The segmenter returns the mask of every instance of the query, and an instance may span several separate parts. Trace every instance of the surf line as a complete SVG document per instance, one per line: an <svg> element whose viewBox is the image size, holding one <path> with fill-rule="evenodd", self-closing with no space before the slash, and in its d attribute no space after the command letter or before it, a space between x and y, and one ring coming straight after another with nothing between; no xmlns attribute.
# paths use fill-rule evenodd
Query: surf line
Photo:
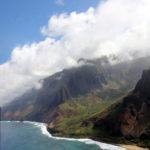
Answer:
<svg viewBox="0 0 150 150"><path fill-rule="evenodd" d="M47 129L47 124L43 123L36 122L26 121L22 121L25 123L29 123L36 126L41 129L42 133L43 134L49 137L50 138L51 138L59 140L75 141L77 141L82 142L86 144L97 145L102 149L107 150L126 150L125 148L121 148L121 147L109 144L108 144L101 142L95 141L91 139L81 139L67 138L59 137L55 137L50 134Z"/></svg>

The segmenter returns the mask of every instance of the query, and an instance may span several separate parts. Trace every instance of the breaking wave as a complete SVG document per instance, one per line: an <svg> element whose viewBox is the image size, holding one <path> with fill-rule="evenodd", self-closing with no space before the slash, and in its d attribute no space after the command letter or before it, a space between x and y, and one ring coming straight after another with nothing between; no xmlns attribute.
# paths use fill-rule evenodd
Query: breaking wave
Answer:
<svg viewBox="0 0 150 150"><path fill-rule="evenodd" d="M53 137L47 130L47 125L43 123L33 122L28 121L24 121L22 122L32 124L41 129L42 134L43 134L51 138L57 139L60 140L76 141L78 141L82 142L86 144L98 145L101 149L108 150L127 150L118 146L113 145L104 143L102 142L95 141L90 139L81 139L67 138L57 137Z"/></svg>

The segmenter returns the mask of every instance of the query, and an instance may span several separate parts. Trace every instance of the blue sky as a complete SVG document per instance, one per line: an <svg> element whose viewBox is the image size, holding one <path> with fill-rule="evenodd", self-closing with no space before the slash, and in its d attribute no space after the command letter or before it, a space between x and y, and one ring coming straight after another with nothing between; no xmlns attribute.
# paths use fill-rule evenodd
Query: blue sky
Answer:
<svg viewBox="0 0 150 150"><path fill-rule="evenodd" d="M38 81L64 69L79 65L78 62L79 58L94 59L104 56L118 56L118 60L125 61L144 56L150 55L150 16L149 18L150 10L150 0L102 0L99 5L100 0L62 0L51 0L0 0L0 42L1 40L0 49L0 106L10 101L23 94L27 91L33 88L39 88L43 85ZM13 56L10 58L11 51ZM67 15L63 13L68 13Z"/></svg>
<svg viewBox="0 0 150 150"><path fill-rule="evenodd" d="M59 14L63 12L65 12L69 13L73 11L75 11L79 12L86 11L90 6L95 7L99 4L99 0L64 0L62 5L57 4L55 0L1 0L0 5L0 36L0 65L8 60L9 60L11 52L16 45L23 45L26 43L31 43L34 41L38 42L44 39L45 37L41 35L40 28L45 25L46 25L50 17L54 14Z"/></svg>

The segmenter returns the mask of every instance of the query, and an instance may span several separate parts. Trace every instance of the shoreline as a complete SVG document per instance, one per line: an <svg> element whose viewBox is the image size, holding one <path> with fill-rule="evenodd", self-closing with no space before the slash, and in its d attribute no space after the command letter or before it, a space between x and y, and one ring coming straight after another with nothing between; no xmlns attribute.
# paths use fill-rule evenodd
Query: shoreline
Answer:
<svg viewBox="0 0 150 150"><path fill-rule="evenodd" d="M122 144L117 145L119 146L126 149L127 150L150 150L147 148L143 148L136 145L130 145Z"/></svg>
<svg viewBox="0 0 150 150"><path fill-rule="evenodd" d="M44 123L42 124L46 127L47 131L51 136L51 138L66 140L71 141L77 141L82 142L86 144L91 144L95 145L94 144L98 146L100 146L98 147L104 149L119 150L128 150L125 148L121 147L121 146L110 143L106 143L101 141L97 141L88 137L76 138L78 137L69 137L71 136L67 137L59 137L55 136L49 131L48 124Z"/></svg>
<svg viewBox="0 0 150 150"><path fill-rule="evenodd" d="M77 140L81 141L79 140L89 139L89 140L101 143L105 143L109 145L117 146L124 149L125 150L150 150L149 148L145 148L141 147L138 146L133 144L134 145L124 144L119 144L111 143L110 141L110 143L103 141L93 139L90 137L80 137L82 138L67 136L69 137L64 136L56 137L53 135L54 134L50 132L50 127L49 129L48 124L46 124L47 131L55 138L66 139L70 139L75 138L73 139Z"/></svg>
<svg viewBox="0 0 150 150"><path fill-rule="evenodd" d="M95 144L99 146L100 148L105 149L109 147L111 148L109 149L116 150L150 150L149 148L143 148L136 145L119 144L112 143L108 143L104 141L102 141L91 139L91 137L85 137L79 138L75 137L75 138L70 136L68 137L64 137L60 136L60 137L53 136L53 135L49 130L48 125L49 124L45 123L30 121L13 121L16 122L20 122L33 124L41 128L42 133L52 138L73 141L77 140L75 141L78 141L83 142L87 144ZM8 122L12 122L10 121L5 121Z"/></svg>

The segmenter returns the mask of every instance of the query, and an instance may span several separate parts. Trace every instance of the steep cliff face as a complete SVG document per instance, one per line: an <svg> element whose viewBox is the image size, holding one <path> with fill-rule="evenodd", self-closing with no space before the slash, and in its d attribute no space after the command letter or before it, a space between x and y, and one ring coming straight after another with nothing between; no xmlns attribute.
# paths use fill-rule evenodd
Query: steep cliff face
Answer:
<svg viewBox="0 0 150 150"><path fill-rule="evenodd" d="M106 58L91 61L87 61L84 65L74 68L66 69L51 76L47 78L42 80L43 84L42 88L38 90L32 90L24 94L23 96L19 97L15 100L2 108L2 118L6 120L28 120L46 122L48 123L56 119L60 115L59 110L60 105L64 104L70 107L66 108L63 107L63 111L68 112L68 108L72 107L72 104L68 103L68 101L75 102L73 109L75 109L80 106L77 113L79 118L83 117L83 121L85 118L84 113L89 114L84 110L89 109L88 105L83 105L88 98L89 100L89 105L90 105L93 99L98 99L94 103L94 107L90 107L90 116L94 113L98 113L103 110L102 105L107 106L116 100L120 97L128 93L128 91L132 89L140 78L142 70L150 66L150 62L149 61L150 57L145 58L141 58L136 60L114 64L109 63Z"/></svg>
<svg viewBox="0 0 150 150"><path fill-rule="evenodd" d="M99 115L88 120L88 122L93 122L94 124L94 128L99 130L103 129L108 132L115 136L121 136L139 138L146 138L146 137L150 138L150 70L146 70L148 71L144 71L141 79L137 84L135 88L132 93L131 93L121 101L118 103L113 105L106 111Z"/></svg>
<svg viewBox="0 0 150 150"><path fill-rule="evenodd" d="M81 67L69 69L55 74L43 80L43 87L39 90L33 90L28 92L11 103L2 108L3 116L2 114L3 119L10 120L29 120L49 122L56 116L55 109L57 109L58 105L62 104L68 100L78 96L86 94L95 89L101 88L102 84L106 84L106 81L104 76L105 72L100 70L95 66L90 66L86 65Z"/></svg>
<svg viewBox="0 0 150 150"><path fill-rule="evenodd" d="M132 94L124 99L124 103L122 105L123 109L124 107L122 114L121 129L121 133L126 136L130 135L134 137L150 136L150 70L143 72L142 78L138 83L135 89Z"/></svg>

